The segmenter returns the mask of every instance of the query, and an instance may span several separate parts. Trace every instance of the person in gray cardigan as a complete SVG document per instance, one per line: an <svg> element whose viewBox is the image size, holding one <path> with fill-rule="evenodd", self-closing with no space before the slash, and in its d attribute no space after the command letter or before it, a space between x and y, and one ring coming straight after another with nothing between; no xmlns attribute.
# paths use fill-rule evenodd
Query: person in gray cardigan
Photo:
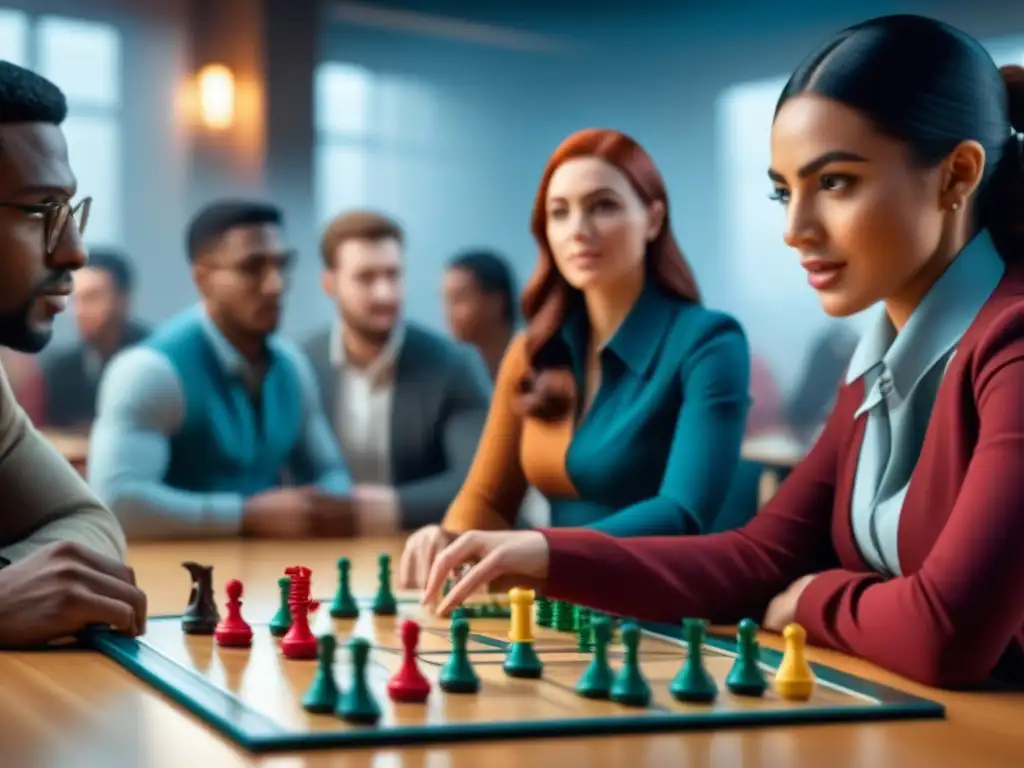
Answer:
<svg viewBox="0 0 1024 768"><path fill-rule="evenodd" d="M305 351L317 376L320 394L352 476L358 512L357 530L366 535L391 533L439 522L466 478L487 416L491 394L491 380L478 353L422 326L402 319L404 234L397 222L371 211L355 211L337 217L326 229L321 240L322 288L338 309L339 320L306 342Z"/></svg>

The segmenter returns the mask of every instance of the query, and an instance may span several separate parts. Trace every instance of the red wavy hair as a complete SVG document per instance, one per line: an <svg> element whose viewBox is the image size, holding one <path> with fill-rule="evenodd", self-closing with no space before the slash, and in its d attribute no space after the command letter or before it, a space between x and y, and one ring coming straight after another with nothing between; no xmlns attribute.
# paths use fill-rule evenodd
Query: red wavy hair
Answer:
<svg viewBox="0 0 1024 768"><path fill-rule="evenodd" d="M535 199L531 217L531 230L539 248L537 265L524 290L521 305L526 324L525 343L529 368L519 387L523 412L542 419L553 419L564 415L574 396L575 384L566 367L545 365L540 358L563 325L572 298L580 292L571 287L557 269L546 236L548 186L555 171L568 160L584 157L598 158L617 168L628 179L639 198L647 205L660 201L666 212L661 230L648 245L645 257L648 277L669 293L694 302L701 301L697 283L671 230L667 193L663 178L648 153L631 137L616 131L604 129L586 129L569 136L556 149L545 167Z"/></svg>

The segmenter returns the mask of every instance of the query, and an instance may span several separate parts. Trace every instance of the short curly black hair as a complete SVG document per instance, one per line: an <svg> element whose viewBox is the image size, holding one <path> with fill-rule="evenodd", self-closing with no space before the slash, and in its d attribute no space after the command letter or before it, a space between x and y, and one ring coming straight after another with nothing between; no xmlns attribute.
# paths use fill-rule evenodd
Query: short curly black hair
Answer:
<svg viewBox="0 0 1024 768"><path fill-rule="evenodd" d="M0 60L0 124L29 123L45 123L60 125L66 119L68 111L66 97L58 86L36 73L7 61Z"/></svg>

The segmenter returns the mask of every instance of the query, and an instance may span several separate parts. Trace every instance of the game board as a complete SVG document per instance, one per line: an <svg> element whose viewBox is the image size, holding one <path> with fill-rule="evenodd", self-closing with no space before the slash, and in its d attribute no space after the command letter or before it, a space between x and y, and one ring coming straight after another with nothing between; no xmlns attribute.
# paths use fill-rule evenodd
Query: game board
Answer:
<svg viewBox="0 0 1024 768"><path fill-rule="evenodd" d="M268 627L269 616L246 616L254 632L251 648L220 648L212 636L184 634L180 616L150 618L145 636L135 639L100 631L90 636L91 646L149 684L248 751L259 752L364 746L611 734L944 717L943 705L817 665L812 666L818 682L808 702L783 701L771 688L760 698L734 696L722 684L737 654L733 640L708 635L703 645L704 665L721 690L710 704L679 703L667 690L686 657L680 626L644 625L639 662L654 695L650 705L640 708L581 697L573 689L593 656L577 649L576 635L542 627L534 628L534 648L545 666L541 679L510 678L502 668L509 642L508 618L472 618L468 651L481 685L476 694L448 694L437 686L438 676L450 653L449 622L426 614L409 595L398 594L396 616L374 616L371 600L359 599L360 615L355 619L331 619L324 600L312 619L315 634L333 633L338 639L334 670L339 687L349 681L347 642L352 636L366 638L372 645L368 679L383 715L374 726L357 726L334 715L309 714L300 704L316 673L317 661L285 659ZM403 661L397 628L406 617L420 622L419 666L433 686L426 704L394 703L385 692L386 683ZM779 652L760 650L762 668L772 673L782 659ZM613 644L608 651L613 669L622 661L622 646Z"/></svg>

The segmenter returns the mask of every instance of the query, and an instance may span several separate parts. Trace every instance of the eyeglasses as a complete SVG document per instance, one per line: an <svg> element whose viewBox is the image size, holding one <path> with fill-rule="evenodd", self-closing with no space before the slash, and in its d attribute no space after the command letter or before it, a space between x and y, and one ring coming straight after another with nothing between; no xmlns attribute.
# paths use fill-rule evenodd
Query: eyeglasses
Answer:
<svg viewBox="0 0 1024 768"><path fill-rule="evenodd" d="M73 220L76 224L79 235L83 235L87 224L92 201L92 197L86 197L73 205L67 202L52 202L37 204L32 204L0 202L0 207L16 210L27 215L40 215L44 217L44 242L47 256L52 255L56 250L65 232L68 222Z"/></svg>

